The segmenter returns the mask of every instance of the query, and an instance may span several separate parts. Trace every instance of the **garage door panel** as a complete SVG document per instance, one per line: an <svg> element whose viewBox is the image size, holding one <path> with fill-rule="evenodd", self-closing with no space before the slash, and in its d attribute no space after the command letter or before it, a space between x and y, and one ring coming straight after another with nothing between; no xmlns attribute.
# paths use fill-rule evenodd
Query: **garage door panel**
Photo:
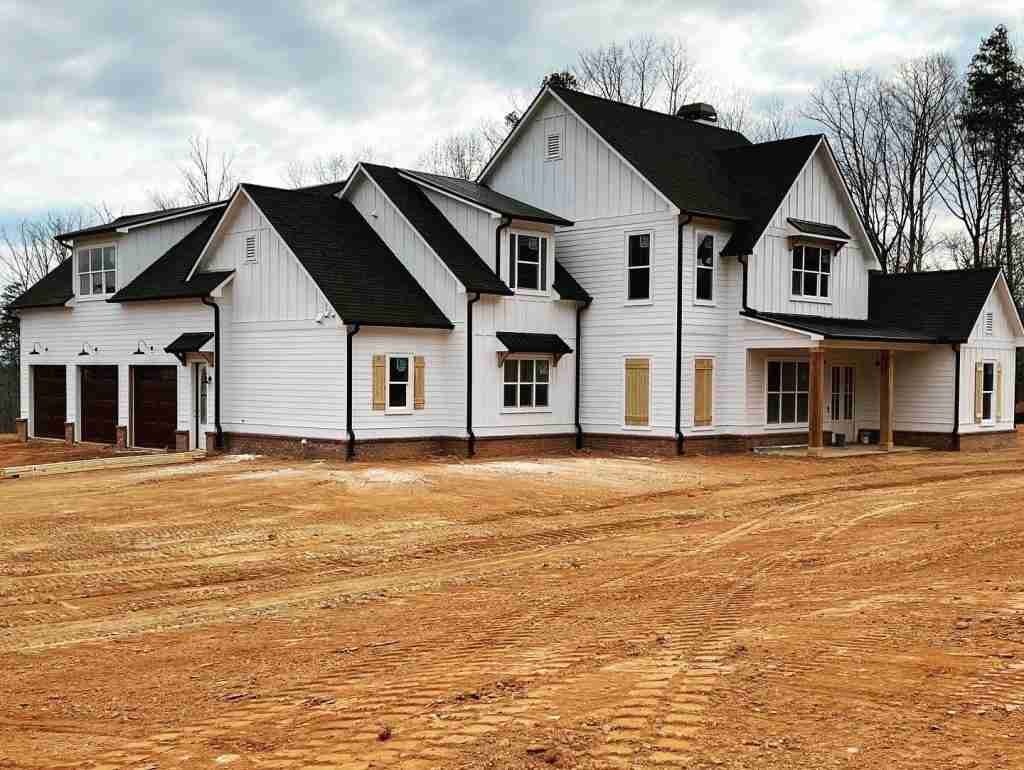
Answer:
<svg viewBox="0 0 1024 770"><path fill-rule="evenodd" d="M135 445L140 447L173 449L175 443L175 436L177 425L177 368L172 366L139 366L133 368L133 410Z"/></svg>
<svg viewBox="0 0 1024 770"><path fill-rule="evenodd" d="M116 443L116 428L118 420L118 379L116 366L88 366L81 369L81 401L82 405L81 436L83 441L111 444Z"/></svg>
<svg viewBox="0 0 1024 770"><path fill-rule="evenodd" d="M38 437L57 438L64 438L67 409L67 380L64 366L37 366L32 366L33 380L33 434Z"/></svg>

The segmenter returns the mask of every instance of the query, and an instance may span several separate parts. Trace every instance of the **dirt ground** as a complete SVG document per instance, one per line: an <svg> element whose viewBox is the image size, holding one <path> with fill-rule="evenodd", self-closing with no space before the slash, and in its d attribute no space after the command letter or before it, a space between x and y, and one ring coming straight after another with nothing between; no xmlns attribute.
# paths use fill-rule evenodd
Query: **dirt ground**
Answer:
<svg viewBox="0 0 1024 770"><path fill-rule="evenodd" d="M82 444L68 445L58 440L33 440L29 442L20 442L15 434L0 434L0 468L15 466L89 459L111 456L115 453L113 447L97 444Z"/></svg>
<svg viewBox="0 0 1024 770"><path fill-rule="evenodd" d="M357 465L226 457L186 465L0 481L0 768L492 768L1024 768L1024 450L983 453L926 453L824 461L757 456L659 460L581 455L534 460ZM18 450L1 444L0 467Z"/></svg>

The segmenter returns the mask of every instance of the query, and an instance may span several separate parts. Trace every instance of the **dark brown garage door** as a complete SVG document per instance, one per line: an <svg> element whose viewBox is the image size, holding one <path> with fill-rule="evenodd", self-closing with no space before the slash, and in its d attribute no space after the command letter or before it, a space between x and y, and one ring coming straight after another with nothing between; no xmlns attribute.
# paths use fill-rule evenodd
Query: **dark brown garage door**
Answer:
<svg viewBox="0 0 1024 770"><path fill-rule="evenodd" d="M64 366L33 366L33 434L38 437L65 438L67 384Z"/></svg>
<svg viewBox="0 0 1024 770"><path fill-rule="evenodd" d="M117 366L89 366L81 368L81 401L82 405L81 438L85 441L112 444L116 443L116 428L118 416Z"/></svg>
<svg viewBox="0 0 1024 770"><path fill-rule="evenodd" d="M139 366L133 368L134 430L136 446L152 448L174 448L177 419L177 368L173 366Z"/></svg>

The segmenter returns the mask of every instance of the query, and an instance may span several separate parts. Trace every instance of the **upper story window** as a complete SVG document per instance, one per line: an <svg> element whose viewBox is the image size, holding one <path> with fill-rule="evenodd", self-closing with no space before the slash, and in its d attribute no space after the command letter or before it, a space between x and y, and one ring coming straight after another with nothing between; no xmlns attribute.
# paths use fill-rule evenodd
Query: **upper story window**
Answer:
<svg viewBox="0 0 1024 770"><path fill-rule="evenodd" d="M77 252L77 262L78 292L79 296L112 294L116 291L116 247L111 245L102 247L80 248Z"/></svg>
<svg viewBox="0 0 1024 770"><path fill-rule="evenodd" d="M651 232L627 234L627 302L645 302L651 300L651 277L653 236Z"/></svg>
<svg viewBox="0 0 1024 770"><path fill-rule="evenodd" d="M512 233L510 237L510 266L509 275L512 288L528 291L546 292L548 283L548 240L547 236Z"/></svg>
<svg viewBox="0 0 1024 770"><path fill-rule="evenodd" d="M807 245L798 245L793 248L792 269L792 296L797 297L805 297L829 300L831 287L831 261L832 253L830 249Z"/></svg>
<svg viewBox="0 0 1024 770"><path fill-rule="evenodd" d="M715 300L715 256L714 237L709 234L697 233L696 263L696 279L695 298L698 303L712 304Z"/></svg>

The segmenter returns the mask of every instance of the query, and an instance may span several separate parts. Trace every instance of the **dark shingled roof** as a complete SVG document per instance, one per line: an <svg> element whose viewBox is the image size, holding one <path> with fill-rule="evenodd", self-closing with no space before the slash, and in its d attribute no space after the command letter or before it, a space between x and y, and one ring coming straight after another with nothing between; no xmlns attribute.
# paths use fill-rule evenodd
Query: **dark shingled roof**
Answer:
<svg viewBox="0 0 1024 770"><path fill-rule="evenodd" d="M193 333L183 333L163 349L168 353L177 354L192 352L197 352L208 342L214 337L214 332L197 332Z"/></svg>
<svg viewBox="0 0 1024 770"><path fill-rule="evenodd" d="M361 167L378 184L385 194L419 233L468 291L496 295L513 295L512 291L501 281L457 230L426 196L418 185L401 177L398 170L390 167L362 162Z"/></svg>
<svg viewBox="0 0 1024 770"><path fill-rule="evenodd" d="M556 260L553 287L559 294L561 299L585 302L589 302L593 299L572 276L564 267L561 263Z"/></svg>
<svg viewBox="0 0 1024 770"><path fill-rule="evenodd" d="M216 207L226 207L227 200L145 212L121 216L108 223L61 234L56 236L59 241L87 235L102 233L133 225L137 225L178 215L185 215L193 211L199 211Z"/></svg>
<svg viewBox="0 0 1024 770"><path fill-rule="evenodd" d="M631 106L554 85L551 90L560 98L663 194L683 212L737 222L737 227L722 253L726 256L750 253L801 170L822 139L820 134L773 142L754 144L737 132L675 116Z"/></svg>
<svg viewBox="0 0 1024 770"><path fill-rule="evenodd" d="M961 343L968 339L1000 272L996 267L977 270L953 270L890 275L874 272L870 274L868 319L847 319L748 311L742 313L746 317L765 320L799 330L819 334L830 339L890 342Z"/></svg>
<svg viewBox="0 0 1024 770"><path fill-rule="evenodd" d="M517 219L570 227L573 222L495 191L483 184L430 173L402 169L401 173L420 180L426 184L443 190L461 199L498 213Z"/></svg>
<svg viewBox="0 0 1024 770"><path fill-rule="evenodd" d="M268 219L314 280L344 322L380 326L450 329L454 326L430 297L349 201L320 194L245 184L241 186Z"/></svg>
<svg viewBox="0 0 1024 770"><path fill-rule="evenodd" d="M932 335L891 325L871 319L850 319L762 312L758 311L747 311L742 313L745 317L767 321L798 330L820 335L828 339L885 342L922 342L929 343L937 341Z"/></svg>
<svg viewBox="0 0 1024 770"><path fill-rule="evenodd" d="M20 309L62 306L73 297L73 258L67 258L56 267L11 303L8 309Z"/></svg>
<svg viewBox="0 0 1024 770"><path fill-rule="evenodd" d="M837 226L828 224L814 222L790 217L787 221L794 227L801 232L811 235L815 235L846 240L850 240L850 235Z"/></svg>
<svg viewBox="0 0 1024 770"><path fill-rule="evenodd" d="M918 331L943 341L962 342L968 339L1000 272L998 267L974 270L955 270L899 274L885 274L874 272L870 275L869 292L869 317L897 326Z"/></svg>
<svg viewBox="0 0 1024 770"><path fill-rule="evenodd" d="M572 349L557 334L539 333L509 332L498 331L495 337L512 353L530 353L560 355L571 353Z"/></svg>
<svg viewBox="0 0 1024 770"><path fill-rule="evenodd" d="M122 302L197 298L206 296L231 275L233 271L215 271L195 274L191 280L187 280L188 275L220 220L225 208L210 215L197 227L172 247L128 284L109 298L107 302Z"/></svg>

